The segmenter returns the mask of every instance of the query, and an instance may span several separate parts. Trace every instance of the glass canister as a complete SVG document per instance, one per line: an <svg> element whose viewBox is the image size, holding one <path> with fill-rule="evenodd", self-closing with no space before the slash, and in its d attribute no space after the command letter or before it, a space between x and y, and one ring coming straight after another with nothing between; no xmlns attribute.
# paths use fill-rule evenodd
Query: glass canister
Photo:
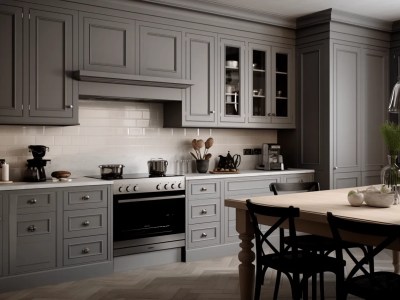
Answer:
<svg viewBox="0 0 400 300"><path fill-rule="evenodd" d="M387 186L395 193L395 197L394 204L399 204L399 195L398 186L397 186L400 182L400 173L399 175L400 170L399 166L396 164L397 156L398 155L388 155L388 165L382 168L381 173L381 183L386 185Z"/></svg>

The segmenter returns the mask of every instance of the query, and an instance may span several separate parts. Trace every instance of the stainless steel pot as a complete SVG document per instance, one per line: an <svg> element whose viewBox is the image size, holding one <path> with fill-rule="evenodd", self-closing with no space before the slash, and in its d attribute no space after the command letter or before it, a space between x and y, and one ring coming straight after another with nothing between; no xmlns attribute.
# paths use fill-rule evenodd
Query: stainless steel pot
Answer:
<svg viewBox="0 0 400 300"><path fill-rule="evenodd" d="M157 159L152 159L148 161L148 166L149 174L152 176L163 176L165 175L167 171L168 161L161 158Z"/></svg>
<svg viewBox="0 0 400 300"><path fill-rule="evenodd" d="M107 179L119 178L122 177L124 165L120 164L109 164L105 165L99 165L100 170L101 174L101 177Z"/></svg>

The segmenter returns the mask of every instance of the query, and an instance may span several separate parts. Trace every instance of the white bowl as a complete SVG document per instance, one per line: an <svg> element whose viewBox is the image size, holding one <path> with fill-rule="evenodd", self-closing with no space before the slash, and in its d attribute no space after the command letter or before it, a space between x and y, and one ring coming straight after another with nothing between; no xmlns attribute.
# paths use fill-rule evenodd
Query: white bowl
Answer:
<svg viewBox="0 0 400 300"><path fill-rule="evenodd" d="M364 195L364 199L365 203L369 206L376 207L389 207L393 204L394 200L394 193L390 193L370 192L365 192Z"/></svg>
<svg viewBox="0 0 400 300"><path fill-rule="evenodd" d="M236 68L238 67L238 61L234 60L228 60L227 62L226 60L226 65L227 67Z"/></svg>

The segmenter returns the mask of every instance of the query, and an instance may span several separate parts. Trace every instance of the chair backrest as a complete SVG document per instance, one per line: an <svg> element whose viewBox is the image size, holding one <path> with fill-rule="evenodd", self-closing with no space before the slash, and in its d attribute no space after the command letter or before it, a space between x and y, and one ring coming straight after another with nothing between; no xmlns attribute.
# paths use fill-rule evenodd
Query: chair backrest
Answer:
<svg viewBox="0 0 400 300"><path fill-rule="evenodd" d="M336 252L336 256L339 260L344 258L342 253L344 246L343 234L350 233L376 237L379 242L377 245L368 247L368 249L361 258L355 260L356 264L347 276L347 280L350 280L358 271L362 271L366 275L372 278L374 275L374 271L365 269L363 265L368 264L384 249L393 242L400 238L400 225L395 225L375 223L369 223L358 220L339 217L335 216L330 212L328 212L327 217L332 233L333 237L337 243Z"/></svg>
<svg viewBox="0 0 400 300"><path fill-rule="evenodd" d="M300 215L300 210L292 206L288 207L277 207L255 204L249 198L246 203L251 219L255 235L256 247L256 253L257 259L266 254L262 246L266 243L274 254L284 255L286 250L281 247L277 249L269 238L275 233L286 220L289 226L289 238L292 246L291 250L294 255L297 255L298 249L297 250L296 234L295 223L294 219ZM258 218L260 216L276 217L277 221L270 227L266 228L264 232L260 228Z"/></svg>
<svg viewBox="0 0 400 300"><path fill-rule="evenodd" d="M283 193L294 192L304 192L319 191L320 187L319 182L318 182L312 181L314 182L308 182L288 183L270 183L269 187L272 192L276 195Z"/></svg>

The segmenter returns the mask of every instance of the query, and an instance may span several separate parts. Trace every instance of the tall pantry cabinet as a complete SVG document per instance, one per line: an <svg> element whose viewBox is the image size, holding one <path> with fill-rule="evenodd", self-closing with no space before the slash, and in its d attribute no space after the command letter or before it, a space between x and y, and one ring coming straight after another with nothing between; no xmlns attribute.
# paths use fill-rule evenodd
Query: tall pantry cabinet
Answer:
<svg viewBox="0 0 400 300"><path fill-rule="evenodd" d="M295 135L291 140L294 146L298 147L298 153L292 153L296 158L300 167L315 169L315 179L320 182L323 189L359 186L380 183L380 170L386 163L386 150L380 131L380 127L387 117L386 109L389 97L388 66L390 35L386 32L355 25L355 17L330 9L298 19L297 46L296 52L297 68L298 117L297 132L281 133L278 140L287 140L288 135ZM345 21L352 20L351 24Z"/></svg>

